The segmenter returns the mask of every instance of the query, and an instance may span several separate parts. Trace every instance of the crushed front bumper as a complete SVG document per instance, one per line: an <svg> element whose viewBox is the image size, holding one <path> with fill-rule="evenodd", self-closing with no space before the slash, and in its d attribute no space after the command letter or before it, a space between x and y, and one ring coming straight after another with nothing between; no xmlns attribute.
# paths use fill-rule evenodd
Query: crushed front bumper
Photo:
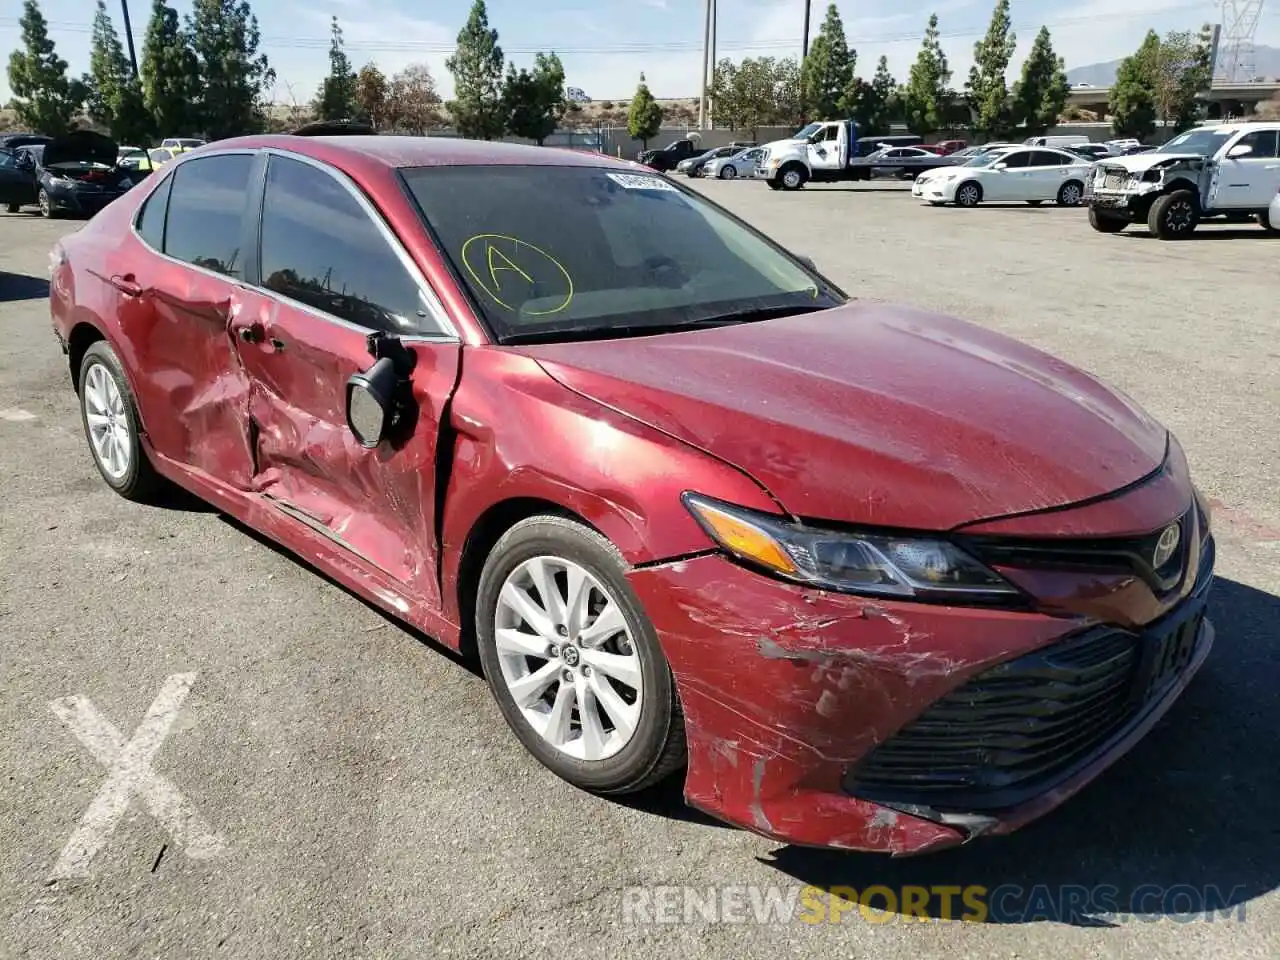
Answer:
<svg viewBox="0 0 1280 960"><path fill-rule="evenodd" d="M1210 563L1201 587L1173 610L1194 617L1194 628L1160 689L1121 716L1017 796L1013 806L972 809L922 803L906 789L878 787L860 796L859 775L868 760L946 698L962 698L994 668L1043 655L1045 650L1099 628L1086 620L1033 613L879 601L800 588L748 572L718 555L632 571L630 580L654 622L675 676L684 711L689 753L685 795L692 807L780 842L905 855L952 847L980 834L1010 832L1061 804L1139 741L1173 703L1207 656L1214 629L1192 605L1202 605L1212 576ZM1141 646L1148 632L1129 634Z"/></svg>

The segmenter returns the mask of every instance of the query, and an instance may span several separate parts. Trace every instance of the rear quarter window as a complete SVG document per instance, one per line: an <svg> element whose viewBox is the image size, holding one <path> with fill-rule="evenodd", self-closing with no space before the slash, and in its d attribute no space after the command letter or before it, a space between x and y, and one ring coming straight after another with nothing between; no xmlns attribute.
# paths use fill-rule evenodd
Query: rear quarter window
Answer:
<svg viewBox="0 0 1280 960"><path fill-rule="evenodd" d="M253 157L249 154L229 154L190 160L184 163L167 178L171 181L164 237L164 252L177 259L238 279L242 278L245 250L241 250L244 237L244 213L247 204Z"/></svg>
<svg viewBox="0 0 1280 960"><path fill-rule="evenodd" d="M164 228L170 193L174 177L170 176L165 178L145 200L136 222L138 233L146 244L157 251L164 251Z"/></svg>

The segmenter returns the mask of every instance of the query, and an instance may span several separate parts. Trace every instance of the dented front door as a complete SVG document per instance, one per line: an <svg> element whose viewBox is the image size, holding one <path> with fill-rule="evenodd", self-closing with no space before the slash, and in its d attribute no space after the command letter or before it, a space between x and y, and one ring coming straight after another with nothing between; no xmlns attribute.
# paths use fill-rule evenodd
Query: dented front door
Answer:
<svg viewBox="0 0 1280 960"><path fill-rule="evenodd" d="M456 379L459 346L455 343L406 343L416 358L411 378L414 403L412 421L374 450L360 446L345 423L345 384L351 374L367 369L374 362L367 348L368 331L322 318L317 314L260 293L253 308L237 319L236 345L249 382L248 429L255 456L254 489L275 507L406 586L408 592L435 609L439 601L435 530L436 458L442 414Z"/></svg>

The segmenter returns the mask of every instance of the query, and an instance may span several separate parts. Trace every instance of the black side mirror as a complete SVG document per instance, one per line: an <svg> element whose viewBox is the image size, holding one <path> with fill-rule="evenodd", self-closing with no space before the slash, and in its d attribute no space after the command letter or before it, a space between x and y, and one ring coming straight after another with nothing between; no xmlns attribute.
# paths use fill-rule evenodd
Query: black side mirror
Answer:
<svg viewBox="0 0 1280 960"><path fill-rule="evenodd" d="M367 371L354 373L346 384L346 415L348 426L359 443L366 448L378 447L396 420L396 395L400 381L393 359L385 356L375 362Z"/></svg>

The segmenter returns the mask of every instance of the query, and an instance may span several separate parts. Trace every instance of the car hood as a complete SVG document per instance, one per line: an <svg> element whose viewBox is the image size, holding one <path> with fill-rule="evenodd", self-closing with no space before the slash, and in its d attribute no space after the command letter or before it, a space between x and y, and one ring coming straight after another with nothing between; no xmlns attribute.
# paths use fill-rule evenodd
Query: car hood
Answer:
<svg viewBox="0 0 1280 960"><path fill-rule="evenodd" d="M1100 158L1099 162L1105 166L1120 167L1131 173L1142 173L1156 166L1171 162L1190 160L1197 160L1204 161L1208 159L1198 154L1170 153L1160 153L1154 152L1127 156L1121 156Z"/></svg>
<svg viewBox="0 0 1280 960"><path fill-rule="evenodd" d="M640 338L519 347L566 387L696 446L752 475L789 511L799 517L920 529L947 529L976 520L1062 506L1115 491L1158 469L1166 452L1167 432L1128 398L1060 360L976 325L903 307L863 302L824 311L763 322Z"/></svg>
<svg viewBox="0 0 1280 960"><path fill-rule="evenodd" d="M50 167L60 163L75 162L90 162L110 166L116 165L118 154L118 144L108 136L89 130L77 130L54 139L45 145L42 160L44 167Z"/></svg>

